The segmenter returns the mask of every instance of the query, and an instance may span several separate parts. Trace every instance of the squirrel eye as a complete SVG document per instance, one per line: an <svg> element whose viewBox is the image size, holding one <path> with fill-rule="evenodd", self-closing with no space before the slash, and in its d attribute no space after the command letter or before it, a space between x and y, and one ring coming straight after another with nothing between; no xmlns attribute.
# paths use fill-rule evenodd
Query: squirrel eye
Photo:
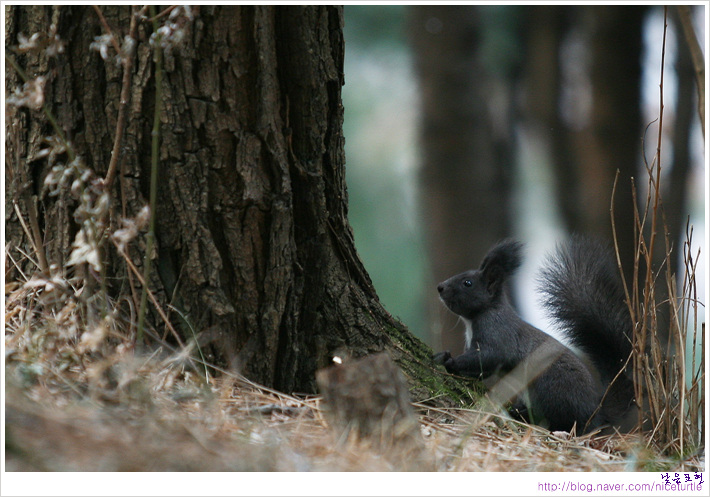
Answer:
<svg viewBox="0 0 710 497"><path fill-rule="evenodd" d="M466 287L471 287L472 285L472 281L468 279L464 279L466 280L463 280L463 285Z"/></svg>

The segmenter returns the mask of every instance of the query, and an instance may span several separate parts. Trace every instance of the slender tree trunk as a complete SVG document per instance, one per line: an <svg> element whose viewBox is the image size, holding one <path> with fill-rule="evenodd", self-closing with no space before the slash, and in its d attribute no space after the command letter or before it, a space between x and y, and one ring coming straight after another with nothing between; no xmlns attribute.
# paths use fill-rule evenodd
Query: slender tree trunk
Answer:
<svg viewBox="0 0 710 497"><path fill-rule="evenodd" d="M356 252L348 220L343 148L341 91L343 71L342 7L202 6L176 16L164 49L158 197L156 205L156 248L151 256L154 267L149 285L186 342L195 333L208 360L231 365L255 380L285 391L315 391L315 370L329 364L333 354L360 356L386 349L404 370L418 399L458 387L449 379L422 385L437 376L429 361L430 350L413 337L383 309ZM8 7L7 38L13 44L19 33L48 32L52 22L65 45L64 52L51 59L45 54L17 54L17 61L31 77L48 74L44 98L78 154L100 178L106 174L115 135L123 73L109 44L106 63L89 45L106 30L93 8L82 6ZM8 122L8 180L6 223L11 254L21 261L20 249L33 252L16 212L29 219L31 206L36 204L44 251L57 272L65 268L77 228L71 216L78 204L67 188L57 196L48 196L42 185L53 164L38 155L44 137L52 133L43 113L22 108ZM118 217L134 217L148 203L152 121L156 103L155 67L149 42L152 23L139 22L118 178L111 191L112 230L118 227ZM123 312L130 297L126 265L109 243L103 254L107 274L93 275L98 284L106 284ZM121 41L129 31L131 7L117 5L101 7L106 23ZM140 268L145 247L141 237L129 247L133 263ZM152 309L151 322L161 332L165 324ZM8 70L9 88L21 83L14 71Z"/></svg>
<svg viewBox="0 0 710 497"><path fill-rule="evenodd" d="M669 179L664 204L665 221L668 226L671 240L675 247L681 247L681 241L684 237L689 212L687 199L688 183L688 175L691 168L691 134L693 127L697 122L696 104L697 100L697 89L694 78L694 69L690 51L687 43L679 39L675 69L677 84L673 133L672 140L673 160L669 175ZM669 10L678 33L682 33L677 11ZM669 261L674 273L678 274L677 259Z"/></svg>
<svg viewBox="0 0 710 497"><path fill-rule="evenodd" d="M641 60L643 7L604 6L582 7L559 7L544 6L531 8L528 23L529 44L527 61L528 91L527 107L530 114L540 125L531 128L536 137L548 137L555 174L556 194L565 228L569 232L595 233L603 238L611 239L609 208L616 171L619 177L614 205L616 227L622 261L629 277L633 267L634 240L633 199L631 192L631 178L637 178L641 160L641 144L643 133L641 118ZM584 79L590 93L579 89L575 97L582 102L562 100L562 64L575 65L577 73L588 65ZM561 50L565 37L573 30L587 55L583 60L572 60L568 55L563 60ZM566 112L576 120L573 127L561 117ZM579 105L576 110L564 109L563 105ZM588 112L583 102L589 96Z"/></svg>
<svg viewBox="0 0 710 497"><path fill-rule="evenodd" d="M606 238L611 236L609 209L615 174L619 171L619 180L614 205L616 228L621 256L629 282L633 264L633 255L635 251L634 235L633 200L631 189L631 179L636 177L640 166L643 131L640 106L641 83L642 24L646 9L640 6L607 6L582 7L581 18L590 39L590 78L592 97L589 124L576 138L576 161L579 169L577 195L581 206L579 230L590 233L597 233Z"/></svg>
<svg viewBox="0 0 710 497"><path fill-rule="evenodd" d="M421 102L420 140L422 145L421 194L431 262L432 288L439 282L458 272L476 267L491 245L511 234L510 197L512 187L510 157L500 151L510 151L510 142L504 143L510 130L497 130L488 102L493 98L491 79L482 64L480 51L482 27L480 8L471 6L445 6L431 5L411 7L409 21ZM442 323L432 320L435 338L440 333L441 348L458 354L463 351L463 332L454 329L455 319ZM441 306L434 294L430 302L431 316L447 317L440 312Z"/></svg>
<svg viewBox="0 0 710 497"><path fill-rule="evenodd" d="M573 163L570 142L570 129L562 117L561 100L563 81L561 58L561 49L562 43L570 27L570 15L572 7L561 5L542 5L526 8L526 44L525 69L526 95L523 113L526 119L527 131L534 142L541 143L554 172L555 193L565 231L574 232L579 228L581 207L576 188L570 187L578 184L578 172Z"/></svg>

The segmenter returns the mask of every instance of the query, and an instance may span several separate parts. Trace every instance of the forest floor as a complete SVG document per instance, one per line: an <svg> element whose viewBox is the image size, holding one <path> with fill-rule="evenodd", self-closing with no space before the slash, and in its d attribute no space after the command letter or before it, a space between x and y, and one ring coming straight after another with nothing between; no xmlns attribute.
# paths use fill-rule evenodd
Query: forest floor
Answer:
<svg viewBox="0 0 710 497"><path fill-rule="evenodd" d="M416 453L378 448L366 440L341 436L329 426L326 407L320 396L284 394L256 384L238 375L225 373L216 378L195 367L189 352L167 354L158 349L151 355L139 356L126 338L107 327L82 332L72 302L57 306L52 313L38 309L35 287L31 285L7 284L5 297L6 471L478 471L699 471L703 464L695 457L682 461L665 458L637 437L620 435L572 437L559 436L540 428L517 424L504 417L466 409L441 409L415 403L422 441Z"/></svg>

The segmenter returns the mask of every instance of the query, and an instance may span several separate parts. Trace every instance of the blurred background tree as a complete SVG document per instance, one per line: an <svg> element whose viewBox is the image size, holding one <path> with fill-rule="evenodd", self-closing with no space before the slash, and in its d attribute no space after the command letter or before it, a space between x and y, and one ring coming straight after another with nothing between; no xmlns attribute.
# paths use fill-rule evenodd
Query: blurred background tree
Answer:
<svg viewBox="0 0 710 497"><path fill-rule="evenodd" d="M431 267L429 287L465 268L476 267L490 246L512 233L512 186L513 134L509 103L513 100L513 82L517 79L520 48L519 39L516 35L516 8L489 9L434 5L410 7L408 28L415 61L415 74L419 88L420 116L419 123L421 207ZM434 348L462 352L461 334L445 333ZM502 58L495 63L488 57L497 42L507 46ZM452 329L456 319L452 314L446 314L447 319L433 329ZM440 305L436 299L428 298L429 308ZM440 316L434 310L429 316Z"/></svg>
<svg viewBox="0 0 710 497"><path fill-rule="evenodd" d="M514 293L524 317L547 330L549 326L537 310L534 275L543 254L568 233L584 232L611 239L610 207L613 181L619 171L614 213L624 267L630 269L634 243L631 177L639 178L639 198L645 198L644 156L651 163L656 145L663 24L663 7L623 6L345 6L346 82L344 89L346 152L351 217L358 249L385 306L436 349L461 350L462 338L455 319L440 306L434 284L457 272L476 266L491 244L502 237L515 236L527 243L527 258ZM663 143L665 217L676 247L680 246L688 217L695 228L695 239L704 240L703 137L696 108L697 96L685 40L679 34L674 8L670 10L665 60ZM693 10L698 38L704 39L701 8Z"/></svg>

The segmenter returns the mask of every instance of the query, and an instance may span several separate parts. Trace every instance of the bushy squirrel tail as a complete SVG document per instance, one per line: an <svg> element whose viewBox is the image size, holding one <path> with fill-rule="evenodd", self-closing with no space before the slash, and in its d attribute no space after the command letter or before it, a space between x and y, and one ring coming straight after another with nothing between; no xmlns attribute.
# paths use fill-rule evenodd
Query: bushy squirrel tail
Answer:
<svg viewBox="0 0 710 497"><path fill-rule="evenodd" d="M603 386L607 388L627 362L632 350L631 336L632 324L619 271L613 254L608 246L597 240L576 235L566 243L559 245L556 252L547 261L541 272L540 285L544 305L561 326L564 333L572 344L588 355L598 370ZM633 384L628 374L621 373L615 383L613 397L622 397L614 400L615 408L623 410L623 406L617 404L631 402L633 395Z"/></svg>

